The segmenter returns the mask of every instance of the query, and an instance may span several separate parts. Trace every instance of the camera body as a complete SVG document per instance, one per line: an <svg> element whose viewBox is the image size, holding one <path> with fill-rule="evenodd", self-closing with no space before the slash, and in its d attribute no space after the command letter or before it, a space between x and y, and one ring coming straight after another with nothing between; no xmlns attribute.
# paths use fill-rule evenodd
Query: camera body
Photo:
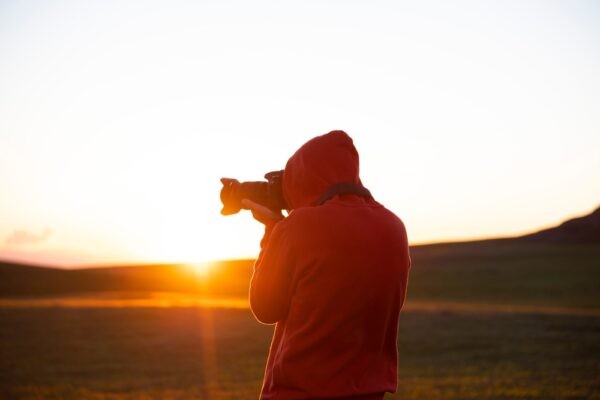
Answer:
<svg viewBox="0 0 600 400"><path fill-rule="evenodd" d="M240 203L244 198L267 207L275 212L280 212L281 210L288 209L283 193L282 183L283 179L283 170L269 172L264 176L267 181L261 181L239 182L238 180L229 178L220 178L223 185L220 194L220 198L223 205L221 212L224 215L231 215L237 213L242 209L248 209Z"/></svg>

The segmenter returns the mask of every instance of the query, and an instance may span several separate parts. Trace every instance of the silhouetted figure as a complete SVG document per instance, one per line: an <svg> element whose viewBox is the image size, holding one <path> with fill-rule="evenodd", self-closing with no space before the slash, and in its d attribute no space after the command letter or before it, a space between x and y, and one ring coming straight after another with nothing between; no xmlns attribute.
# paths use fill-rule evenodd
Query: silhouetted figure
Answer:
<svg viewBox="0 0 600 400"><path fill-rule="evenodd" d="M252 311L258 320L266 324L276 323L260 399L382 399L385 392L395 392L397 384L397 331L399 314L405 298L410 262L406 231L400 219L373 199L359 179L359 157L351 139L344 131L333 131L306 142L288 161L283 174L283 193L291 211L287 218L246 199L244 203L266 227L250 288L250 300Z"/></svg>

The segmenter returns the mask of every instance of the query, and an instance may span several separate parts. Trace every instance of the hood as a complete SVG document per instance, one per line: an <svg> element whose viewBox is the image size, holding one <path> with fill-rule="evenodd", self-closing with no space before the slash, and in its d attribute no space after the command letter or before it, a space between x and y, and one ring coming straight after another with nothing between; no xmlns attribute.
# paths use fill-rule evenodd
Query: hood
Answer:
<svg viewBox="0 0 600 400"><path fill-rule="evenodd" d="M325 191L333 185L339 183L348 183L361 184L359 176L359 156L351 138L344 131L336 130L312 139L299 148L288 161L285 168L283 178L283 192L288 206L292 209L313 205Z"/></svg>

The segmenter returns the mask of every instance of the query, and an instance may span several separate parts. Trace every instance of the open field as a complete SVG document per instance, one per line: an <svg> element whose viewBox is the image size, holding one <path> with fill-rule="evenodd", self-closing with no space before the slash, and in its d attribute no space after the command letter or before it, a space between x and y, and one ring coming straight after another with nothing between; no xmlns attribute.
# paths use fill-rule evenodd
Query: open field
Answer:
<svg viewBox="0 0 600 400"><path fill-rule="evenodd" d="M258 394L272 327L255 323L249 310L236 309L185 308L58 308L0 309L0 399L254 399ZM401 317L399 391L391 399L569 399L600 398L600 317L557 315L519 314L472 311L407 311Z"/></svg>
<svg viewBox="0 0 600 400"><path fill-rule="evenodd" d="M220 264L201 280L188 270L175 266L153 266L65 271L0 264L0 400L69 399L141 400L156 399L254 399L258 396L272 328L257 323L247 308L246 292L252 263L251 259ZM509 241L488 242L419 246L412 249L413 262L407 303L401 319L399 343L400 354L399 391L387 399L600 399L600 245L531 244Z"/></svg>
<svg viewBox="0 0 600 400"><path fill-rule="evenodd" d="M420 246L410 249L415 266L411 271L408 296L413 301L454 302L580 308L600 308L600 245L531 244L508 240L502 241L477 242Z"/></svg>

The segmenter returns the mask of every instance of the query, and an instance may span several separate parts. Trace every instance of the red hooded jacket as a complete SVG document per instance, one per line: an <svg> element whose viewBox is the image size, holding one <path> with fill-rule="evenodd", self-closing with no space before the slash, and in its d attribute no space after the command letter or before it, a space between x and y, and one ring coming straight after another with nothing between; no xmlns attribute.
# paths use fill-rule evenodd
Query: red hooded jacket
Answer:
<svg viewBox="0 0 600 400"><path fill-rule="evenodd" d="M312 139L301 147L288 161L283 175L283 192L291 211L288 217L266 229L250 287L250 302L253 313L262 323L276 323L260 399L382 399L384 392L396 391L397 373L397 333L399 313L405 298L410 262L406 231L401 220L373 199L353 194L337 195L321 205L314 204L329 187L340 182L360 184L358 154L350 137L342 131L335 131Z"/></svg>

